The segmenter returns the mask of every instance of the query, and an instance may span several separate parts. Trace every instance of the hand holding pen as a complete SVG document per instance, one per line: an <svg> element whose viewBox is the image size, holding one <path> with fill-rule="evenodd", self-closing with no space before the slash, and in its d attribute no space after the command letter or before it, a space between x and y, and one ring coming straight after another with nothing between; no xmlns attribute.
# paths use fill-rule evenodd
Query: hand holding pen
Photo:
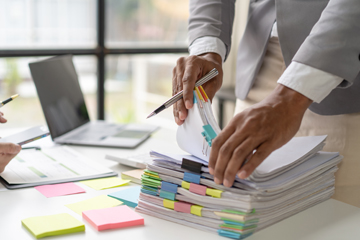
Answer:
<svg viewBox="0 0 360 240"><path fill-rule="evenodd" d="M20 95L16 94L5 100L0 102L0 108L4 106L6 104L10 102L14 99L18 97ZM4 114L1 111L0 114L0 123L6 123L7 121L8 120L3 117Z"/></svg>
<svg viewBox="0 0 360 240"><path fill-rule="evenodd" d="M222 82L222 74L221 57L217 54L213 53L209 53L201 56L190 56L186 58L180 58L178 61L176 66L173 71L173 94L174 96L167 101L161 106L150 114L148 118L153 116L165 109L173 104L175 121L179 126L183 123L187 115L187 110L193 107L193 91L196 85L197 86L203 85L211 101L215 94L220 89Z"/></svg>

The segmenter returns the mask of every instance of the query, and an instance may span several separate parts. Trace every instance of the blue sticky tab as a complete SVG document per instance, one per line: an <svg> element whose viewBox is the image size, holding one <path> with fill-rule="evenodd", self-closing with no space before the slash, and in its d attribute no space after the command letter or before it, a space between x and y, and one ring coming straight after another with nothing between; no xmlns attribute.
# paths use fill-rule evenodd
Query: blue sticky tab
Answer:
<svg viewBox="0 0 360 240"><path fill-rule="evenodd" d="M239 233L234 232L220 229L219 228L218 233L221 237L222 236L234 239L239 239L241 238L241 234Z"/></svg>
<svg viewBox="0 0 360 240"><path fill-rule="evenodd" d="M155 192L144 189L141 189L141 192L147 194L155 196L157 196L157 193Z"/></svg>
<svg viewBox="0 0 360 240"><path fill-rule="evenodd" d="M204 138L205 136L205 139L208 143L211 148L212 140L213 139L217 136L217 135L211 126L212 125L204 125L203 128L205 130L201 133Z"/></svg>
<svg viewBox="0 0 360 240"><path fill-rule="evenodd" d="M159 196L163 198L175 201L175 193L168 192L163 190L160 190L160 194Z"/></svg>
<svg viewBox="0 0 360 240"><path fill-rule="evenodd" d="M200 180L201 176L200 175L187 172L185 172L184 175L183 180L188 182L197 183L195 184L200 184Z"/></svg>
<svg viewBox="0 0 360 240"><path fill-rule="evenodd" d="M162 190L173 193L177 193L177 191L178 185L171 183L163 181L162 180L161 189Z"/></svg>
<svg viewBox="0 0 360 240"><path fill-rule="evenodd" d="M196 91L193 91L194 102L193 100L194 105L196 102L197 104Z"/></svg>

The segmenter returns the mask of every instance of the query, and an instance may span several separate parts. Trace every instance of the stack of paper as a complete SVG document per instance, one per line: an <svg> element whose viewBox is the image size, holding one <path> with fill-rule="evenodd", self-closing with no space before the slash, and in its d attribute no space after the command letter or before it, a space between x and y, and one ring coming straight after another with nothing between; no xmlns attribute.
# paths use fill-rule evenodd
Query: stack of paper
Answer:
<svg viewBox="0 0 360 240"><path fill-rule="evenodd" d="M236 239L242 239L262 229L330 198L334 192L334 174L337 170L337 165L343 158L337 153L320 152L325 143L326 136L302 137L293 139L281 148L272 153L253 173L248 179L242 180L237 178L231 188L215 184L207 168L208 155L213 136L203 133L210 129L203 126L200 112L204 112L198 104L194 104L185 122L178 130L178 143L183 149L192 154L188 156L156 152L150 152L154 159L152 163L148 165L142 177L142 187L139 201L136 211L192 227L216 233L220 235ZM205 112L205 119L211 119L212 112ZM216 134L213 124L209 124ZM204 148L203 141L209 146ZM200 99L204 107L206 102ZM199 145L194 139L201 142Z"/></svg>

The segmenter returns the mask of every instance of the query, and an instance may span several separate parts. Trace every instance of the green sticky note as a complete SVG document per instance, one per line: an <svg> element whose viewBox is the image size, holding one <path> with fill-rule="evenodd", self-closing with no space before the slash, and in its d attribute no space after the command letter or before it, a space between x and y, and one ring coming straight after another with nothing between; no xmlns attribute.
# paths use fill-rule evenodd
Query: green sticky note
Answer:
<svg viewBox="0 0 360 240"><path fill-rule="evenodd" d="M108 208L118 206L124 203L114 198L106 196L107 195L101 195L96 197L82 201L76 203L64 205L69 208L73 211L81 215L83 211L97 209Z"/></svg>
<svg viewBox="0 0 360 240"><path fill-rule="evenodd" d="M120 178L116 177L112 177L108 178L104 178L91 180L82 181L80 182L96 190L100 190L112 188L119 187L126 184L130 182L130 180L124 180Z"/></svg>
<svg viewBox="0 0 360 240"><path fill-rule="evenodd" d="M84 224L69 214L65 213L53 215L44 216L32 217L22 220L23 226L27 229L37 238L43 238L43 237L59 235L78 232L85 231L85 227Z"/></svg>

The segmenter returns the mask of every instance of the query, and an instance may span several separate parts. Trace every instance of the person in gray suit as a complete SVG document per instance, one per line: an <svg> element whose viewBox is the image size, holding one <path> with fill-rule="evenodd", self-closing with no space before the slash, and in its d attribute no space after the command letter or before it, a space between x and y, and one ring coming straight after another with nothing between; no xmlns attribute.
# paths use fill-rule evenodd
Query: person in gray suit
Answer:
<svg viewBox="0 0 360 240"><path fill-rule="evenodd" d="M360 0L250 0L248 22L238 50L236 80L236 113L231 121L213 141L209 164L210 173L214 175L215 182L230 187L233 183L236 175L243 179L248 177L254 170L270 153L283 145L296 135L301 136L327 134L328 138L325 151L340 151L344 159L337 174L335 198L353 205L360 207L360 148L357 146L360 140ZM183 101L178 101L174 106L174 116L177 124L181 126L187 115L187 110L193 106L192 99L195 82L214 67L218 69L220 74L204 86L211 100L222 85L222 63L226 60L231 48L231 39L235 8L235 0L190 0L189 36L190 44L189 48L190 56L178 60L173 72L173 95L183 89L184 93Z"/></svg>

